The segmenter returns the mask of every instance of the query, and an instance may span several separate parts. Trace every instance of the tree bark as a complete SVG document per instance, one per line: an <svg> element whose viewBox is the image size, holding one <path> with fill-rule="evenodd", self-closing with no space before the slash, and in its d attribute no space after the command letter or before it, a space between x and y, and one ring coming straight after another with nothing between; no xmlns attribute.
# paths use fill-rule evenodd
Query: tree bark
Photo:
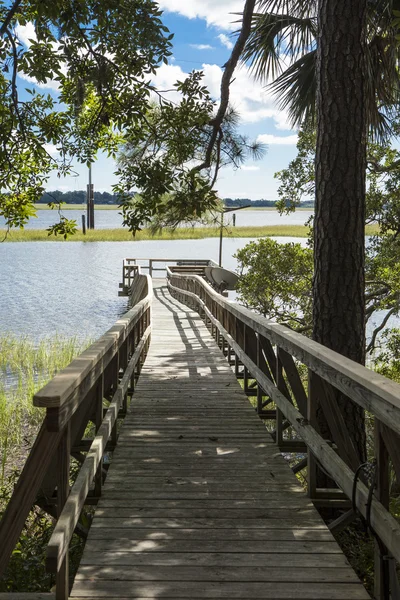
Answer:
<svg viewBox="0 0 400 600"><path fill-rule="evenodd" d="M364 251L366 143L365 45L366 0L319 0L319 32L317 58L317 141L316 164L316 202L314 232L315 273L313 288L313 339L359 363L364 363L365 350ZM344 396L338 394L337 399L349 432L358 450L361 461L365 456L365 432L363 411ZM317 409L317 421L323 435L330 435L321 411Z"/></svg>

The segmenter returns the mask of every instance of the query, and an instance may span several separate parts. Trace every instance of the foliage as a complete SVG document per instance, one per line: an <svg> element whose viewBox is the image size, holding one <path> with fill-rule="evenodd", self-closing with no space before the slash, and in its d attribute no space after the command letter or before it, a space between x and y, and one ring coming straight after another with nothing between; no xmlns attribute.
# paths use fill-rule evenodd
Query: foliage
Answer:
<svg viewBox="0 0 400 600"><path fill-rule="evenodd" d="M75 338L66 338L57 336L43 339L38 344L28 337L17 337L13 335L3 334L0 338L0 370L3 382L0 386L0 484L2 484L6 472L17 465L15 461L19 460L30 443L31 438L43 418L43 411L32 406L32 396L38 390L61 369L65 367L78 354L87 346L87 342L82 343Z"/></svg>
<svg viewBox="0 0 400 600"><path fill-rule="evenodd" d="M45 592L49 590L52 584L52 576L46 572L45 567L46 548L50 538L53 528L52 520L41 511L37 509L31 512L12 555L4 575L0 580L0 592L14 592L18 591L35 592ZM13 488L20 474L16 470L0 487L0 509L4 509L10 499Z"/></svg>
<svg viewBox="0 0 400 600"><path fill-rule="evenodd" d="M154 222L155 227L175 227L183 221L200 221L209 213L218 212L222 206L214 187L219 168L229 163L238 168L250 153L255 159L263 155L264 147L256 142L250 143L246 137L236 133L239 117L232 108L228 109L221 127L217 144L213 147L210 161L215 167L215 177L210 166L204 166L203 159L214 133L215 105L202 81L204 73L193 71L186 80L175 84L176 91L182 95L179 104L160 98L158 104L154 104L148 112L145 127L141 126L142 143L137 143L138 134L134 134L133 140L128 140L119 158L119 184L114 187L114 192L122 198L123 224L128 226L133 232L139 231L143 222ZM134 189L140 189L140 195L133 196Z"/></svg>
<svg viewBox="0 0 400 600"><path fill-rule="evenodd" d="M304 198L314 197L315 177L315 157L316 133L311 121L307 121L300 129L298 133L297 149L298 153L296 157L290 162L287 168L279 172L275 173L275 178L279 179L278 196L277 208L281 213L285 212L290 213L303 202Z"/></svg>
<svg viewBox="0 0 400 600"><path fill-rule="evenodd" d="M235 255L239 262L240 275L239 284L237 289L241 300L249 307L254 308L265 316L276 320L298 331L309 331L311 320L311 292L313 268L313 259L311 250L296 243L281 244L268 238L265 238L247 245Z"/></svg>
<svg viewBox="0 0 400 600"><path fill-rule="evenodd" d="M139 123L146 112L152 87L147 79L155 73L156 66L170 55L170 41L172 37L160 19L161 13L156 2L149 0L108 0L98 1L44 0L16 0L12 3L0 1L0 59L2 66L0 77L0 108L2 124L0 138L0 212L4 215L8 227L23 227L34 212L33 203L39 201L44 192L44 185L51 171L56 170L60 177L72 172L72 159L89 164L100 147L115 157L122 129L127 127L137 132ZM65 218L54 231L61 234L72 230ZM58 97L43 92L41 88L51 85L58 88ZM40 87L29 86L23 93L20 88L20 77ZM48 144L57 147L58 155L50 154ZM30 38L24 39L24 33Z"/></svg>
<svg viewBox="0 0 400 600"><path fill-rule="evenodd" d="M378 225L366 247L366 316L368 321L378 311L385 311L380 323L373 332L372 337L367 347L368 352L373 350L380 334L391 316L400 314L400 267L398 259L400 247L398 238L400 231L400 152L385 141L378 143L370 139L368 144L367 159L368 163L366 205L366 223ZM280 210L288 212L296 209L303 197L314 194L314 172L315 134L311 124L307 123L299 130L298 155L286 168L275 175L281 182L278 191L280 197L278 204ZM394 131L399 131L399 123L395 120L391 125Z"/></svg>
<svg viewBox="0 0 400 600"><path fill-rule="evenodd" d="M259 0L259 11L253 15L252 29L243 54L243 60L249 63L256 77L267 83L277 99L281 109L287 110L293 124L299 126L308 120L315 121L316 91L316 63L318 31L316 0ZM398 104L398 67L400 56L400 48L396 40L399 30L399 21L393 18L393 11L400 8L400 0L391 0L387 2L367 2L367 9L367 103L368 123L380 137L392 132L391 121Z"/></svg>
<svg viewBox="0 0 400 600"><path fill-rule="evenodd" d="M400 329L394 328L389 330L385 330L382 336L381 344L382 344L380 351L374 356L374 366L375 370L384 376L400 383Z"/></svg>
<svg viewBox="0 0 400 600"><path fill-rule="evenodd" d="M40 592L49 592L55 582L54 575L48 573L45 566L47 546L54 528L54 519L36 506L30 513L28 517L4 574L0 580L0 592L23 592L27 593ZM73 581L83 551L84 541L74 534L69 549L70 577ZM19 470L14 470L7 479L0 486L0 516L10 498L19 474Z"/></svg>

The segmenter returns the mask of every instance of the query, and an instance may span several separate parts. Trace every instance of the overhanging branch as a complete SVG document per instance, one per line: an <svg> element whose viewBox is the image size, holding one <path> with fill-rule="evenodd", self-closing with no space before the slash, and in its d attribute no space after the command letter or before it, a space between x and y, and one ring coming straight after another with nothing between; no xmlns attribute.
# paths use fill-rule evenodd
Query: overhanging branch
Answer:
<svg viewBox="0 0 400 600"><path fill-rule="evenodd" d="M240 33L237 39L229 59L225 65L225 69L221 81L221 93L220 104L216 115L210 124L213 128L209 143L206 150L204 161L193 169L196 171L200 171L211 168L213 151L218 138L219 132L226 114L229 102L230 92L230 86L233 74L237 65L251 31L251 26L256 0L246 0L243 15L242 25ZM217 178L215 174L214 180Z"/></svg>

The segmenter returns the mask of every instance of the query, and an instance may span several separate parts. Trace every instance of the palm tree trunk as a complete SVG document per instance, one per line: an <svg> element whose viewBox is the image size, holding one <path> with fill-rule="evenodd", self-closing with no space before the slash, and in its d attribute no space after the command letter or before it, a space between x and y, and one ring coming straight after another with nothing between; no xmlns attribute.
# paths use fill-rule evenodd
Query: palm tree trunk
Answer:
<svg viewBox="0 0 400 600"><path fill-rule="evenodd" d="M316 206L314 235L315 271L313 290L314 309L313 318L313 336L315 340L357 362L363 363L365 358L364 249L366 145L365 36L366 0L319 0L319 32L317 58L317 120L316 187ZM337 399L350 435L354 441L361 460L365 458L365 435L363 411L339 393ZM322 433L328 437L329 431L321 411L317 408L317 420Z"/></svg>

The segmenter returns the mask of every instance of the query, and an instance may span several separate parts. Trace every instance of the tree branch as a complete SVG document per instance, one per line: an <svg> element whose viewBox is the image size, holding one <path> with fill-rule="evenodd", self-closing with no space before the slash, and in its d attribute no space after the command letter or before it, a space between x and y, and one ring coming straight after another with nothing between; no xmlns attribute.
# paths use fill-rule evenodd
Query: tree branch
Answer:
<svg viewBox="0 0 400 600"><path fill-rule="evenodd" d="M366 352L368 353L372 351L374 349L375 345L376 338L378 334L386 325L390 317L397 312L397 307L392 307L385 316L381 323L374 331L372 335L371 340L367 347Z"/></svg>
<svg viewBox="0 0 400 600"><path fill-rule="evenodd" d="M25 139L25 126L20 114L18 102L18 93L16 79L17 79L18 63L18 53L16 44L13 36L9 29L6 29L4 33L9 40L12 47L13 59L13 67L11 85L11 96L18 121L20 125L21 133Z"/></svg>
<svg viewBox="0 0 400 600"><path fill-rule="evenodd" d="M195 172L210 168L212 160L212 156L215 144L218 138L218 133L225 117L229 102L230 92L230 87L232 76L242 53L247 40L251 32L251 26L256 0L246 0L243 14L242 27L230 57L225 66L225 70L221 82L221 93L220 104L216 115L210 124L213 128L210 140L205 155L204 162L194 168Z"/></svg>
<svg viewBox="0 0 400 600"><path fill-rule="evenodd" d="M0 29L0 35L3 36L6 32L11 21L18 9L22 2L22 0L15 0L8 13Z"/></svg>

